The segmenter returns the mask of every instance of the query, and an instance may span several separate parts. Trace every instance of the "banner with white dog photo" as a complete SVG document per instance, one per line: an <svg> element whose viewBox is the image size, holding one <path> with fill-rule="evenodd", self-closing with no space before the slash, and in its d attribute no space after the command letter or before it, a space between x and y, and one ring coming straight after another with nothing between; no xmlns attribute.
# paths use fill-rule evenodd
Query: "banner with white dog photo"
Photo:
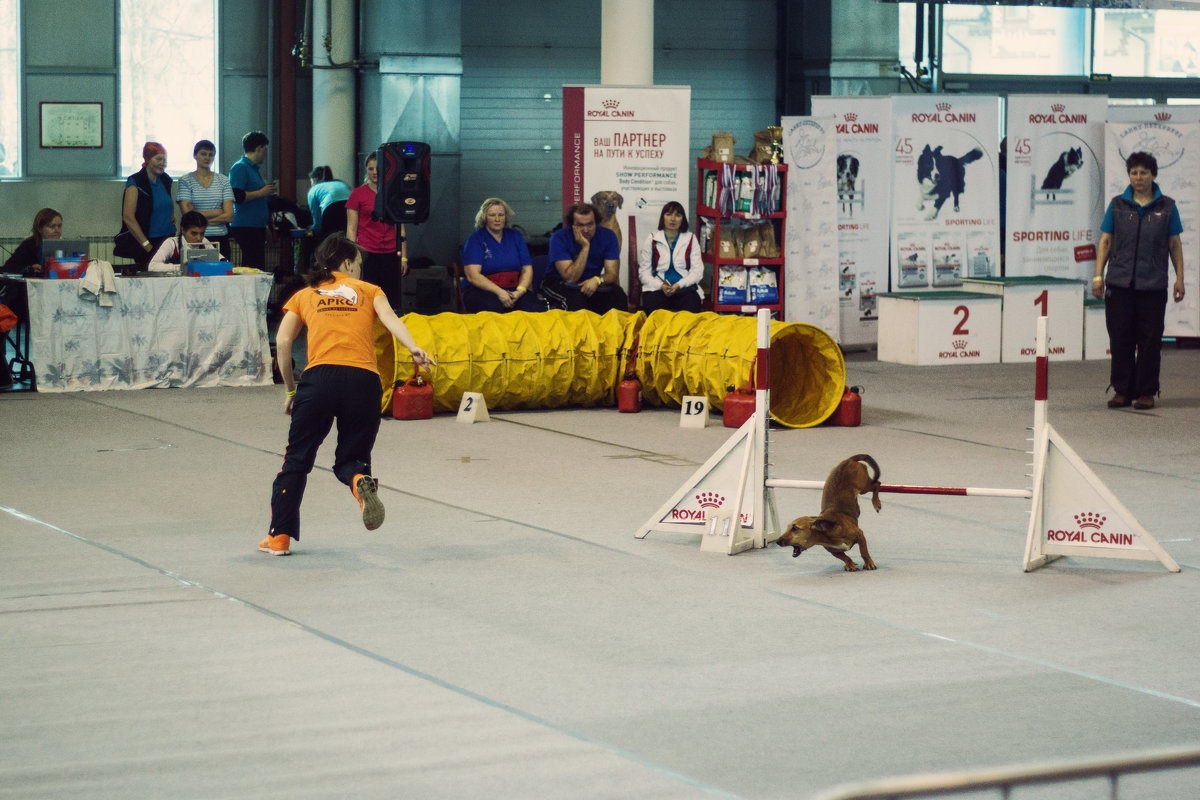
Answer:
<svg viewBox="0 0 1200 800"><path fill-rule="evenodd" d="M565 207L577 202L593 202L601 212L599 223L614 230L620 240L622 253L619 270L622 285L628 288L629 257L636 259L636 250L629 249L630 219L634 221L639 242L656 229L664 203L675 200L688 209L695 208L689 185L694 165L690 161L690 86L629 87L625 86L563 86L563 157L562 202ZM689 223L694 231L696 223L689 213Z"/></svg>
<svg viewBox="0 0 1200 800"><path fill-rule="evenodd" d="M817 116L835 116L836 152L840 327L840 342L843 346L874 345L878 338L878 293L888 291L887 267L890 243L891 194L892 98L865 96L819 96L812 99L813 114Z"/></svg>
<svg viewBox="0 0 1200 800"><path fill-rule="evenodd" d="M898 292L959 288L964 277L993 277L999 274L999 196L998 173L999 131L999 98L961 95L906 95L893 97L892 193L892 230L891 289Z"/></svg>
<svg viewBox="0 0 1200 800"><path fill-rule="evenodd" d="M1157 184L1162 192L1176 201L1184 230L1181 237L1184 252L1185 296L1178 304L1169 298L1174 283L1174 269L1169 263L1163 267L1168 270L1168 299L1165 317L1165 335L1192 337L1200 335L1200 295L1195 278L1196 266L1200 261L1200 185L1197 180L1200 170L1200 122L1196 113L1170 106L1144 106L1144 121L1108 122L1106 128L1106 202L1123 193L1129 184L1124 160L1133 152L1147 152L1154 156L1158 164Z"/></svg>
<svg viewBox="0 0 1200 800"><path fill-rule="evenodd" d="M787 211L784 244L784 320L816 325L837 340L840 329L839 318L836 165L835 117L782 117L784 155L788 164L786 204Z"/></svg>
<svg viewBox="0 0 1200 800"><path fill-rule="evenodd" d="M1099 229L1107 202L1104 192L1104 149L1107 97L1100 95L1009 95L1007 101L1007 213L1006 276L1043 276L1090 281L1094 271Z"/></svg>

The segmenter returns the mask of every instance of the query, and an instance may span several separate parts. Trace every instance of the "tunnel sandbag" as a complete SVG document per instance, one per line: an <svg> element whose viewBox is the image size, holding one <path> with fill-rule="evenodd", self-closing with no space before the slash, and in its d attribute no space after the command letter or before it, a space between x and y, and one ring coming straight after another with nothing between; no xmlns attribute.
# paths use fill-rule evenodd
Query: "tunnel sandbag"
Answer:
<svg viewBox="0 0 1200 800"><path fill-rule="evenodd" d="M757 320L753 317L700 313L655 311L642 326L636 367L642 383L643 398L647 404L679 406L686 395L706 396L711 408L722 410L727 389L749 385L752 365L757 352ZM770 327L770 417L788 427L809 427L821 423L836 410L845 386L845 363L839 346L823 329L805 323L772 321Z"/></svg>
<svg viewBox="0 0 1200 800"><path fill-rule="evenodd" d="M443 313L431 316L410 314L401 318L416 341L438 364L432 371L435 411L457 411L464 392L480 392L490 409L553 408L576 405L614 405L626 353L636 339L646 315L612 310L600 316L589 311L553 311L538 313L516 311L503 314L488 312L472 314ZM405 348L396 345L393 372L399 379L413 376L412 358ZM391 387L385 385L384 410L390 406Z"/></svg>

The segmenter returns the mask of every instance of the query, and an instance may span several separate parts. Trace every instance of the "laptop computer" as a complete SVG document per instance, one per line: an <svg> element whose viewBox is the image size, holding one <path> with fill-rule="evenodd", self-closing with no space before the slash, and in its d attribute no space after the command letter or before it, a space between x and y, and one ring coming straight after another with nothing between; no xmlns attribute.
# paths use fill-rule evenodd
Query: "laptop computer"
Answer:
<svg viewBox="0 0 1200 800"><path fill-rule="evenodd" d="M87 240L79 239L75 240L69 239L45 239L42 243L42 258L54 257L66 261L79 260L76 254L89 255L89 244ZM57 256L60 251L61 257Z"/></svg>
<svg viewBox="0 0 1200 800"><path fill-rule="evenodd" d="M221 260L220 250L216 247L207 248L190 246L185 243L181 260L185 264L191 262L215 262Z"/></svg>

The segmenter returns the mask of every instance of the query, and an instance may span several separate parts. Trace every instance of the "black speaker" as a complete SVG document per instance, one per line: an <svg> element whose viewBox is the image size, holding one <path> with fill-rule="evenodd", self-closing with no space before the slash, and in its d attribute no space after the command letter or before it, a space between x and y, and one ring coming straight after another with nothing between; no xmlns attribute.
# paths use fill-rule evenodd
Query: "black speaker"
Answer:
<svg viewBox="0 0 1200 800"><path fill-rule="evenodd" d="M430 166L431 150L428 144L420 142L392 142L381 145L377 152L378 187L374 215L383 221L394 224L415 224L424 222L429 218L430 190Z"/></svg>

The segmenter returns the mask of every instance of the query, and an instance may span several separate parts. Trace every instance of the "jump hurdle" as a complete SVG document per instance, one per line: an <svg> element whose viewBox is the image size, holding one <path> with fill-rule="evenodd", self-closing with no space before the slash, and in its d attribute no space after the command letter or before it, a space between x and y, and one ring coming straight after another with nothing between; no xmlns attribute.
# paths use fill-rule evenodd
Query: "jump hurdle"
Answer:
<svg viewBox="0 0 1200 800"><path fill-rule="evenodd" d="M1065 555L1160 561L1169 571L1180 572L1179 566L1047 422L1048 376L1047 317L1037 319L1033 432L1033 486L1028 489L883 484L879 491L899 494L1013 498L1032 500L1022 567L1027 573ZM756 362L756 405L754 415L635 532L635 538L644 538L652 531L702 534L701 550L734 554L773 543L781 533L774 495L775 489L823 489L824 481L774 478L767 476L770 374L769 311L758 313L758 356Z"/></svg>

